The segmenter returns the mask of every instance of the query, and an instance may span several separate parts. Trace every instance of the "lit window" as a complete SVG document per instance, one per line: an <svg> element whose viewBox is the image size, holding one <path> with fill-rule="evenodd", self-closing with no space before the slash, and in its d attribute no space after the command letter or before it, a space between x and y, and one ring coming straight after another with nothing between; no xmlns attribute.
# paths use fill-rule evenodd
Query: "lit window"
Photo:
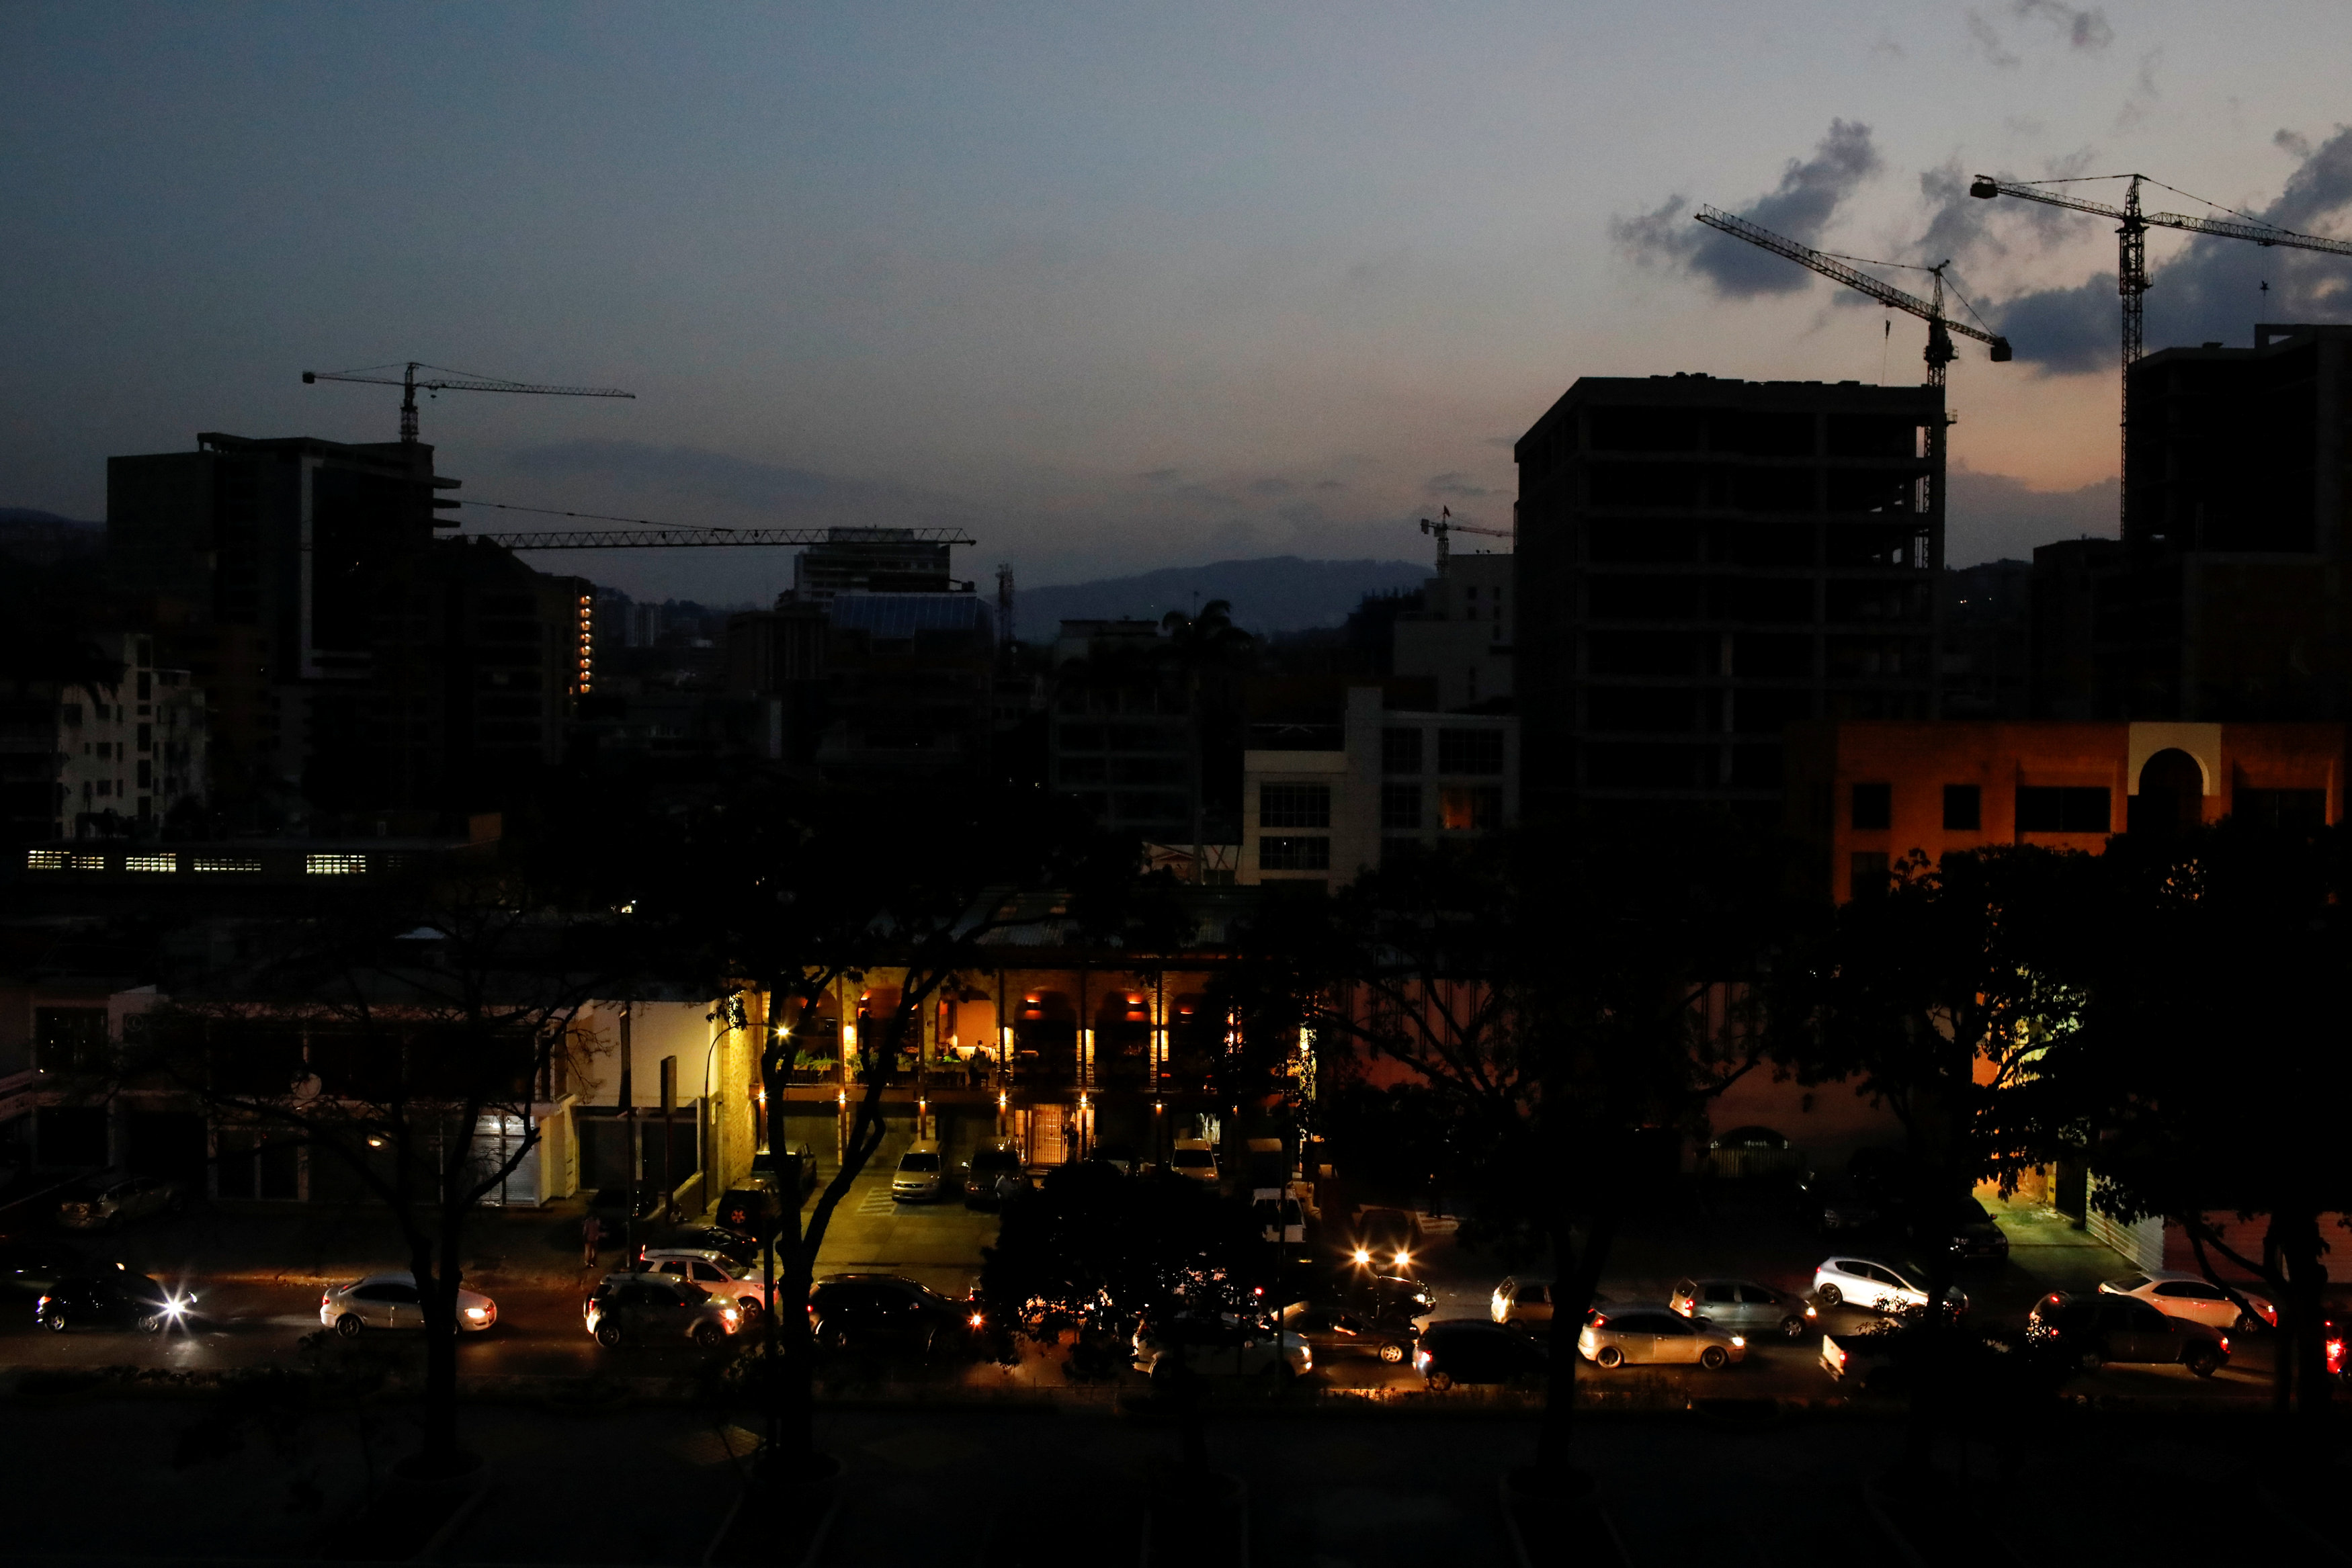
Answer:
<svg viewBox="0 0 2352 1568"><path fill-rule="evenodd" d="M257 859L223 856L196 856L192 859L191 870L196 873L257 873L261 871L261 863Z"/></svg>
<svg viewBox="0 0 2352 1568"><path fill-rule="evenodd" d="M168 873L178 871L176 852L125 855L124 871L131 873Z"/></svg>
<svg viewBox="0 0 2352 1568"><path fill-rule="evenodd" d="M67 852L57 850L32 850L27 852L26 869L30 871L59 871L67 869L68 859Z"/></svg>
<svg viewBox="0 0 2352 1568"><path fill-rule="evenodd" d="M103 872L106 868L106 857L102 854L76 854L71 857L71 869L79 872Z"/></svg>
<svg viewBox="0 0 2352 1568"><path fill-rule="evenodd" d="M326 852L306 854L304 870L307 874L363 874L367 869L367 857L363 854Z"/></svg>

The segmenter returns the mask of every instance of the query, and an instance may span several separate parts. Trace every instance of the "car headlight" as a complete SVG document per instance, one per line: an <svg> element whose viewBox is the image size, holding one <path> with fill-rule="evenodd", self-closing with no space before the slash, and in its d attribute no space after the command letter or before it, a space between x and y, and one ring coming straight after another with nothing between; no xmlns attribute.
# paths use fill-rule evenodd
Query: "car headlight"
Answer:
<svg viewBox="0 0 2352 1568"><path fill-rule="evenodd" d="M722 1309L720 1315L725 1322L731 1324L738 1321L739 1313L737 1310L732 1308Z"/></svg>
<svg viewBox="0 0 2352 1568"><path fill-rule="evenodd" d="M1732 1335L1729 1342L1734 1348L1744 1348L1746 1343L1744 1336Z"/></svg>
<svg viewBox="0 0 2352 1568"><path fill-rule="evenodd" d="M166 1299L163 1304L163 1310L167 1315L179 1316L186 1311L189 1301L176 1297Z"/></svg>
<svg viewBox="0 0 2352 1568"><path fill-rule="evenodd" d="M481 1307L467 1307L464 1314L469 1319L475 1321L482 1321L487 1319L488 1315L488 1309Z"/></svg>

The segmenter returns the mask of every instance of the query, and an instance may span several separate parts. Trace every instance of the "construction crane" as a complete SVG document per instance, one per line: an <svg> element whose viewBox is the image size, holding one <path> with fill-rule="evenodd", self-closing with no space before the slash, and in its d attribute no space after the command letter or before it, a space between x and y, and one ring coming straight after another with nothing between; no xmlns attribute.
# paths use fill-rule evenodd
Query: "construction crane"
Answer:
<svg viewBox="0 0 2352 1568"><path fill-rule="evenodd" d="M608 398L634 399L634 394L618 389L536 384L490 378L410 361L397 378L384 373L394 367L382 366L331 372L303 371L300 378L305 385L325 381L401 386L404 392L401 410L401 442L414 445L419 438L415 392L421 388L433 394L444 390ZM417 380L418 371L440 371L442 379Z"/></svg>
<svg viewBox="0 0 2352 1568"><path fill-rule="evenodd" d="M2236 222L2142 210L2140 187L2144 182L2182 195L2190 195L2139 173L2037 182L2009 182L1978 174L1970 181L1969 195L1982 200L2006 195L2116 220L2118 242L2117 284L2121 303L2121 391L2119 400L2119 426L2128 429L2129 369L2144 353L2144 295L2152 285L2146 267L2145 240L2148 227L2158 226L2219 237L2246 240L2261 245L2352 255L2352 243L2298 233L2255 220ZM2121 207L2046 189L2053 185L2116 179L2130 181ZM2128 482L2127 465L2119 469L2119 492Z"/></svg>
<svg viewBox="0 0 2352 1568"><path fill-rule="evenodd" d="M1443 574L1450 559L1449 536L1455 531L1503 538L1512 538L1511 531L1459 523L1450 517L1450 507L1441 507L1441 519L1420 518L1420 531L1436 538L1436 564L1438 571Z"/></svg>
<svg viewBox="0 0 2352 1568"><path fill-rule="evenodd" d="M1944 311L1944 271L1949 261L1924 267L1910 264L1866 261L1863 265L1896 267L1928 272L1934 277L1933 299L1922 300L1847 264L1857 259L1819 251L1731 214L1705 205L1695 216L1699 223L1797 263L1890 307L1927 319L1929 330L1924 356L1927 368L1927 385L1945 386L1947 367L1958 355L1950 336L1954 332L1988 343L1993 362L2008 362L2013 357L2007 339L1948 317Z"/></svg>

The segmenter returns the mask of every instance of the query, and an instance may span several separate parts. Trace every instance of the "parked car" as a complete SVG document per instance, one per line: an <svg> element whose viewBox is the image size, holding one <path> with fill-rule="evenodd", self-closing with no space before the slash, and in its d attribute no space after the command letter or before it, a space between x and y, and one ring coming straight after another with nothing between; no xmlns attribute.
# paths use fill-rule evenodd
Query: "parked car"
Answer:
<svg viewBox="0 0 2352 1568"><path fill-rule="evenodd" d="M716 1252L735 1267L754 1269L760 1259L761 1244L756 1235L722 1225L683 1227L669 1234L665 1245L675 1248Z"/></svg>
<svg viewBox="0 0 2352 1568"><path fill-rule="evenodd" d="M1835 1256L1819 1265L1814 1275L1814 1295L1821 1305L1833 1307L1844 1302L1885 1313L1925 1309L1928 1301L1925 1271L1914 1264ZM1966 1294L1957 1285L1948 1288L1945 1298L1947 1310L1956 1314L1966 1312L1969 1303Z"/></svg>
<svg viewBox="0 0 2352 1568"><path fill-rule="evenodd" d="M750 1169L754 1181L782 1195L792 1195L794 1207L804 1205L814 1188L817 1177L816 1164L813 1151L806 1143L755 1152Z"/></svg>
<svg viewBox="0 0 2352 1568"><path fill-rule="evenodd" d="M1196 1375L1210 1377L1257 1377L1285 1384L1313 1370L1314 1355L1304 1336L1275 1325L1228 1316L1213 1318L1176 1317L1163 1324L1139 1323L1132 1339L1133 1367L1163 1383L1180 1375L1179 1346L1182 1351L1181 1366Z"/></svg>
<svg viewBox="0 0 2352 1568"><path fill-rule="evenodd" d="M1402 1277L1412 1269L1422 1239L1412 1211L1392 1207L1367 1207L1358 1210L1353 1224L1353 1254L1355 1261Z"/></svg>
<svg viewBox="0 0 2352 1568"><path fill-rule="evenodd" d="M1492 1320L1498 1324L1519 1324L1538 1335L1549 1333L1553 1316L1552 1281L1507 1277L1491 1294L1490 1306Z"/></svg>
<svg viewBox="0 0 2352 1568"><path fill-rule="evenodd" d="M71 1273L53 1282L36 1302L35 1322L57 1333L72 1327L131 1327L154 1334L187 1318L196 1304L194 1294L172 1291L145 1275L119 1268Z"/></svg>
<svg viewBox="0 0 2352 1568"><path fill-rule="evenodd" d="M688 1342L705 1348L716 1347L740 1330L741 1314L732 1301L713 1297L693 1281L656 1273L634 1272L607 1275L590 1294L583 1309L586 1331L606 1350L627 1344Z"/></svg>
<svg viewBox="0 0 2352 1568"><path fill-rule="evenodd" d="M964 1200L968 1208L982 1209L998 1207L1030 1190L1030 1182L1017 1148L1008 1141L999 1140L982 1145L964 1166Z"/></svg>
<svg viewBox="0 0 2352 1568"><path fill-rule="evenodd" d="M715 1249L672 1247L645 1249L640 1260L644 1271L686 1279L700 1286L712 1296L735 1301L746 1327L755 1323L765 1309L764 1282L759 1268L736 1264Z"/></svg>
<svg viewBox="0 0 2352 1568"><path fill-rule="evenodd" d="M925 1357L969 1349L985 1323L979 1307L969 1298L959 1301L910 1279L895 1275L862 1272L830 1274L814 1283L807 1308L812 1334L821 1348L864 1353L909 1353Z"/></svg>
<svg viewBox="0 0 2352 1568"><path fill-rule="evenodd" d="M76 1195L60 1201L57 1213L58 1223L71 1230L112 1229L152 1217L180 1213L185 1203L179 1183L158 1177L110 1173L89 1179Z"/></svg>
<svg viewBox="0 0 2352 1568"><path fill-rule="evenodd" d="M2028 1342L2073 1353L2083 1370L2091 1371L2105 1364L2179 1364L2200 1378L2212 1376L2230 1358L2230 1341L2225 1334L2192 1320L2165 1314L2149 1302L2129 1295L2054 1292L2041 1299L2028 1317Z"/></svg>
<svg viewBox="0 0 2352 1568"><path fill-rule="evenodd" d="M1798 1295L1746 1280L1726 1279L1685 1280L1678 1282L1667 1301L1668 1309L1686 1318L1704 1318L1717 1327L1748 1335L1773 1333L1789 1340L1799 1339L1818 1322L1817 1308Z"/></svg>
<svg viewBox="0 0 2352 1568"><path fill-rule="evenodd" d="M1413 1354L1413 1364L1431 1391L1442 1392L1456 1385L1505 1384L1543 1376L1549 1364L1544 1343L1521 1324L1473 1319L1436 1320L1423 1333Z"/></svg>
<svg viewBox="0 0 2352 1568"><path fill-rule="evenodd" d="M1401 1276L1377 1276L1372 1282L1370 1314L1375 1322L1383 1326L1412 1328L1416 1333L1433 1316L1437 1305L1434 1291L1424 1282Z"/></svg>
<svg viewBox="0 0 2352 1568"><path fill-rule="evenodd" d="M425 1327L419 1288L412 1270L377 1272L323 1291L320 1307L320 1324L351 1338L369 1329L420 1330ZM484 1333L498 1322L497 1305L488 1295L460 1287L457 1295L457 1326L460 1333Z"/></svg>
<svg viewBox="0 0 2352 1568"><path fill-rule="evenodd" d="M1409 1324L1385 1323L1341 1307L1299 1301L1283 1310L1280 1326L1303 1339L1315 1357L1326 1363L1344 1355L1370 1355L1391 1364L1400 1364L1407 1359L1418 1336Z"/></svg>
<svg viewBox="0 0 2352 1568"><path fill-rule="evenodd" d="M0 1289L31 1297L45 1293L59 1280L91 1269L79 1251L65 1244L29 1239L0 1241Z"/></svg>
<svg viewBox="0 0 2352 1568"><path fill-rule="evenodd" d="M1211 1185L1218 1184L1220 1176L1214 1146L1207 1141L1199 1139L1176 1139L1171 1147L1171 1167L1176 1174Z"/></svg>
<svg viewBox="0 0 2352 1568"><path fill-rule="evenodd" d="M1623 1364L1696 1364L1717 1371L1745 1359L1747 1337L1701 1320L1685 1317L1663 1307L1630 1307L1590 1313L1580 1327L1577 1343L1578 1353L1603 1369Z"/></svg>
<svg viewBox="0 0 2352 1568"><path fill-rule="evenodd" d="M2166 1270L2149 1270L2103 1282L2098 1287L2098 1292L2140 1299L2167 1315L2189 1320L2219 1331L2252 1332L2277 1324L2277 1310L2268 1299L2247 1291L2239 1292L2252 1311L2252 1316L2219 1287L2197 1273Z"/></svg>
<svg viewBox="0 0 2352 1568"><path fill-rule="evenodd" d="M891 1197L901 1202L934 1201L945 1195L947 1180L944 1157L937 1139L919 1139L902 1155L891 1183Z"/></svg>
<svg viewBox="0 0 2352 1568"><path fill-rule="evenodd" d="M713 1213L717 1226L751 1239L755 1255L759 1239L775 1232L782 1218L782 1197L774 1188L761 1183L726 1189Z"/></svg>

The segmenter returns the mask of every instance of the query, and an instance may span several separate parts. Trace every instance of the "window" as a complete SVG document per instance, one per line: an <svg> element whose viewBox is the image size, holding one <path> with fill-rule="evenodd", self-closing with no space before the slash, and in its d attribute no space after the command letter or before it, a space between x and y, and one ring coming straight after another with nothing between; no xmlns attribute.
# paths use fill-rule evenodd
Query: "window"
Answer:
<svg viewBox="0 0 2352 1568"><path fill-rule="evenodd" d="M1326 872L1330 866L1330 840L1327 837L1270 837L1261 839L1259 848L1260 870L1266 871Z"/></svg>
<svg viewBox="0 0 2352 1568"><path fill-rule="evenodd" d="M1330 816L1330 789L1328 785L1261 783L1259 800L1259 824L1261 828L1328 828Z"/></svg>
<svg viewBox="0 0 2352 1568"><path fill-rule="evenodd" d="M1386 783L1381 786L1381 827L1384 831L1417 832L1422 829L1423 802L1422 787L1417 783Z"/></svg>
<svg viewBox="0 0 2352 1568"><path fill-rule="evenodd" d="M2106 833L2111 826L2110 791L2107 788L2018 786L2016 792L2016 827L2020 832L2065 832Z"/></svg>
<svg viewBox="0 0 2352 1568"><path fill-rule="evenodd" d="M177 869L177 852L138 854L126 854L124 858L124 871L131 873L175 873Z"/></svg>
<svg viewBox="0 0 2352 1568"><path fill-rule="evenodd" d="M1889 857L1885 851L1853 852L1850 857L1849 898L1856 899L1884 894L1891 875Z"/></svg>
<svg viewBox="0 0 2352 1568"><path fill-rule="evenodd" d="M1873 782L1853 784L1852 788L1850 826L1857 831L1884 830L1891 828L1891 784Z"/></svg>
<svg viewBox="0 0 2352 1568"><path fill-rule="evenodd" d="M1439 731L1439 771L1450 774L1498 775L1504 771L1503 731L1496 728L1464 729L1446 728Z"/></svg>
<svg viewBox="0 0 2352 1568"><path fill-rule="evenodd" d="M1975 785L1947 784L1943 788L1943 827L1948 831L1977 831L1981 828L1980 788Z"/></svg>
<svg viewBox="0 0 2352 1568"><path fill-rule="evenodd" d="M1391 774L1419 774L1423 768L1423 732L1418 728L1392 727L1382 730L1382 770Z"/></svg>
<svg viewBox="0 0 2352 1568"><path fill-rule="evenodd" d="M325 852L305 854L305 873L333 875L363 874L367 868L367 857L363 854Z"/></svg>
<svg viewBox="0 0 2352 1568"><path fill-rule="evenodd" d="M1440 789L1440 825L1448 831L1490 831L1503 826L1503 792L1499 787L1449 785Z"/></svg>
<svg viewBox="0 0 2352 1568"><path fill-rule="evenodd" d="M2239 787L2234 793L2232 814L2242 821L2251 821L2265 827L2293 831L2316 829L2326 825L2326 793L2325 789L2278 789Z"/></svg>
<svg viewBox="0 0 2352 1568"><path fill-rule="evenodd" d="M41 1008L35 1009L34 1066L41 1071L62 1071L93 1069L102 1064L108 1040L107 1014L103 1008Z"/></svg>
<svg viewBox="0 0 2352 1568"><path fill-rule="evenodd" d="M1712 1282L1704 1287L1703 1300L1708 1303L1733 1303L1735 1300L1735 1287L1728 1282Z"/></svg>

